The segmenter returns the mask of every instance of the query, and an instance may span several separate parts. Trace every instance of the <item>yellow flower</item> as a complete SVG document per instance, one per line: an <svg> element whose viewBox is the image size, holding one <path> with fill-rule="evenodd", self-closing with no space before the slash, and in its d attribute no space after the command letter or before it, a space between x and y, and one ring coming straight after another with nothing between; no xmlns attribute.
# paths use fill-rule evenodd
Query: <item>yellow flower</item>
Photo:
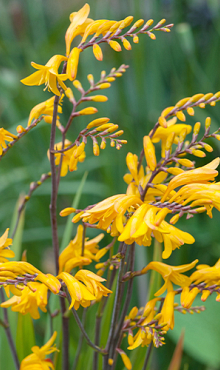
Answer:
<svg viewBox="0 0 220 370"><path fill-rule="evenodd" d="M185 286L182 291L181 296L181 305L185 308L189 309L194 301L196 297L200 292L200 290L196 287L195 287L190 290L191 289L187 286ZM207 292L209 292L208 290Z"/></svg>
<svg viewBox="0 0 220 370"><path fill-rule="evenodd" d="M61 286L60 282L57 278L50 274L45 275L39 270L29 263L28 262L18 261L20 262L14 261L4 263L0 264L0 277L1 281L7 281L9 278L16 279L16 277L25 275L26 274L36 275L35 281L36 280L38 280L44 284L55 294L59 293Z"/></svg>
<svg viewBox="0 0 220 370"><path fill-rule="evenodd" d="M170 192L177 187L188 184L196 183L200 182L201 183L208 183L208 181L213 181L216 176L218 175L218 171L215 170L218 166L220 162L220 158L217 158L205 166L190 170L181 173L173 178L170 182L161 201L161 202L165 202L164 201Z"/></svg>
<svg viewBox="0 0 220 370"><path fill-rule="evenodd" d="M15 255L13 251L9 249L9 247L12 243L12 239L8 237L9 228L7 228L3 235L0 238L0 263L2 263L7 262L7 258L13 258Z"/></svg>
<svg viewBox="0 0 220 370"><path fill-rule="evenodd" d="M76 47L71 51L71 52L68 59L67 66L67 74L70 81L72 81L76 78L78 66L79 58L80 53L82 50Z"/></svg>
<svg viewBox="0 0 220 370"><path fill-rule="evenodd" d="M96 205L92 208L84 212L80 217L85 222L89 222L92 224L98 222L98 228L105 230L107 230L113 221L113 225L111 227L111 235L113 236L118 235L118 230L123 230L123 217L126 211L131 208L135 210L138 205L143 203L140 198L134 195L128 196L125 194L119 194L106 199ZM78 215L73 218L74 223Z"/></svg>
<svg viewBox="0 0 220 370"><path fill-rule="evenodd" d="M145 273L151 269L156 271L161 274L165 282L163 286L155 293L155 296L158 296L164 293L167 288L169 290L167 291L173 290L173 285L171 284L175 284L181 287L189 286L191 284L191 280L188 276L181 274L191 269L195 266L198 261L199 260L195 260L189 264L182 265L178 266L173 266L165 264L161 262L158 262L154 261L149 263L141 272Z"/></svg>
<svg viewBox="0 0 220 370"><path fill-rule="evenodd" d="M54 102L55 96L53 96L53 97L37 105L31 110L28 121L28 126L30 125L33 119L37 119L43 114L48 115L52 117L53 115ZM62 108L59 104L58 107L58 113L62 113ZM60 104L61 102L61 98L59 103Z"/></svg>
<svg viewBox="0 0 220 370"><path fill-rule="evenodd" d="M53 345L57 335L57 334L56 330L53 335L45 345L40 348L41 347L35 346L31 348L31 349L33 353L23 359L20 366L20 370L54 370L54 366L51 360L50 359L46 359L46 355L47 355L59 350L56 349L56 345Z"/></svg>
<svg viewBox="0 0 220 370"><path fill-rule="evenodd" d="M76 145L62 153L62 157L61 176L63 177L67 175L68 170L73 171L77 170L77 166L78 162L83 162L85 158L85 152L83 149L80 153L78 150L79 147ZM60 163L61 157L61 153L55 153L55 164L58 166ZM62 148L62 142L56 143L54 149L57 150L61 150ZM66 139L64 143L64 149L68 147L71 143L70 141ZM48 149L47 155L49 159L50 158L50 154ZM80 143L84 144L85 147L85 143Z"/></svg>
<svg viewBox="0 0 220 370"><path fill-rule="evenodd" d="M33 319L39 319L40 317L38 310L38 306L43 312L46 312L47 298L47 294L48 288L43 284L36 282L30 282L21 292L20 296L14 295L13 297L1 304L1 307L11 307L12 311L16 312L20 312L21 314L25 315L29 312Z"/></svg>
<svg viewBox="0 0 220 370"><path fill-rule="evenodd" d="M151 170L152 171L154 171L157 165L156 157L155 152L155 148L149 136L145 136L143 140L143 144L146 161L148 166Z"/></svg>
<svg viewBox="0 0 220 370"><path fill-rule="evenodd" d="M78 225L77 233L74 239L70 241L69 245L63 250L59 257L59 274L63 270L66 272L70 272L74 267L78 266L82 266L90 264L92 260L99 261L96 257L96 253L98 252L98 244L105 234L101 234L94 238L88 241L88 238L85 238L84 247L84 253L82 257L83 228L83 225Z"/></svg>
<svg viewBox="0 0 220 370"><path fill-rule="evenodd" d="M155 308L159 298L154 298L147 303L144 309L143 315L144 319L141 324L142 328L140 328L133 338L133 343L127 349L132 350L136 348L141 345L142 346L147 346L152 342L153 338L153 332L150 331L148 326L146 325L154 319L156 313Z"/></svg>
<svg viewBox="0 0 220 370"><path fill-rule="evenodd" d="M90 306L92 300L95 300L96 298L85 286L85 285L80 282L74 277L68 273L66 272L62 272L56 277L59 279L63 280L64 284L65 283L71 298L71 303L69 307L69 311L73 306L77 310L81 304L84 308Z"/></svg>
<svg viewBox="0 0 220 370"><path fill-rule="evenodd" d="M126 174L124 177L124 181L128 184L127 193L127 195L136 195L140 196L139 189L139 185L144 189L150 179L152 173L148 167L146 167L146 175L145 175L143 166L141 165L139 170L138 167L138 159L137 155L130 153L128 153L126 159L126 163L128 168L130 172L130 174ZM161 191L160 190L158 195L158 190L155 188L150 188L145 196L145 201L151 201L149 202L155 201L155 196L162 195ZM159 184L163 182L166 178L167 177L167 173L163 172L161 172L155 176L152 182L154 184Z"/></svg>
<svg viewBox="0 0 220 370"><path fill-rule="evenodd" d="M127 244L131 244L135 241L138 245L151 246L152 234L160 243L164 242L164 251L161 257L165 259L171 255L172 251L179 247L185 243L190 244L194 243L194 238L188 233L184 232L169 224L164 219L169 212L169 209L165 207L161 209L151 205L144 203L135 211L128 221L126 225L122 231L118 239L119 241L123 241Z"/></svg>
<svg viewBox="0 0 220 370"><path fill-rule="evenodd" d="M106 199L95 206L73 217L73 222L77 222L82 218L84 222L88 222L91 224L98 222L97 227L101 229L106 230L113 236L118 236L119 234L118 241L123 241L127 244L131 244L135 241L138 245L151 246L152 234L160 243L164 242L164 251L162 257L167 258L171 255L172 251L179 247L185 243L190 244L194 243L194 238L188 233L184 232L169 224L164 219L169 212L171 212L167 207L159 208L145 202L143 203L139 197L135 195L130 195L120 194ZM164 194L156 189L152 189L150 193L151 200L155 195Z"/></svg>
<svg viewBox="0 0 220 370"><path fill-rule="evenodd" d="M167 323L167 325L163 327L163 330L168 331L166 330L170 329L172 330L174 326L174 302L175 292L171 289L170 291L169 289L163 304L163 306L161 312L161 316L158 322L159 325L165 323Z"/></svg>
<svg viewBox="0 0 220 370"><path fill-rule="evenodd" d="M167 122L167 128L161 127L161 126L157 129L152 138L152 142L155 143L159 142L161 139L161 155L164 159L165 155L165 148L167 139L171 133L174 133L174 144L178 144L180 134L184 129L186 130L186 134L189 134L193 128L189 125L183 124L175 124L176 122L176 117L175 117L168 121Z"/></svg>
<svg viewBox="0 0 220 370"><path fill-rule="evenodd" d="M209 184L195 183L186 185L179 189L179 190L169 201L171 204L174 200L180 204L184 206L190 202L192 202L190 206L193 207L204 206L204 211L206 210L209 217L212 217L212 208L215 207L220 212L220 182Z"/></svg>
<svg viewBox="0 0 220 370"><path fill-rule="evenodd" d="M209 265L198 265L197 267L197 271L196 271L190 276L191 282L192 282L197 285L198 284L202 282L204 282L206 287L217 284L219 287L220 277L220 259L219 259L214 266L210 267ZM206 294L210 295L209 294L205 289L203 292L202 300L205 301L207 297ZM219 292L216 299L217 300L219 300Z"/></svg>
<svg viewBox="0 0 220 370"><path fill-rule="evenodd" d="M8 145L4 142L6 141L10 142L17 138L18 137L14 135L8 131L3 128L0 128L0 155L2 155L3 149L5 149L7 146Z"/></svg>
<svg viewBox="0 0 220 370"><path fill-rule="evenodd" d="M89 4L86 3L78 12L74 12L70 14L70 19L71 23L66 32L65 38L66 44L66 55L68 56L70 52L70 47L73 40L77 35L83 35L86 28L93 21L92 19L88 19L89 11L90 13L90 8Z"/></svg>
<svg viewBox="0 0 220 370"><path fill-rule="evenodd" d="M48 90L53 92L53 94L60 96L60 93L57 87L58 83L62 89L66 90L67 88L63 81L67 80L68 78L67 74L58 74L58 70L61 63L68 59L64 56L60 55L55 55L46 63L45 67L44 65L40 65L33 62L30 64L36 69L38 69L38 71L27 77L21 80L22 83L29 86L37 85L37 86L41 85L45 83Z"/></svg>
<svg viewBox="0 0 220 370"><path fill-rule="evenodd" d="M94 295L96 300L99 300L103 297L101 296L106 296L110 293L112 293L112 291L107 288L103 285L100 283L106 280L97 275L90 271L81 269L76 273L75 278L83 282L86 286L90 293Z"/></svg>

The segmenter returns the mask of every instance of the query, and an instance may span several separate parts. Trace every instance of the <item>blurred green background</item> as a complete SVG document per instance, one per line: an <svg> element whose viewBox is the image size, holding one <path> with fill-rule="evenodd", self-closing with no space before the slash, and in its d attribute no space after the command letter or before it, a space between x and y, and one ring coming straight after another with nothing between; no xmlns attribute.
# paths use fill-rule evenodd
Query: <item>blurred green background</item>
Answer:
<svg viewBox="0 0 220 370"><path fill-rule="evenodd" d="M89 2L91 9L90 17L94 19L105 18L118 20L133 14L135 20L142 18L146 20L152 18L157 22L163 18L175 25L170 34L156 32L157 40L153 41L145 35L140 36L140 43L132 46L132 51L115 52L106 45L102 46L104 57L103 62L98 62L94 57L91 49L87 49L82 56L77 78L81 81L84 87L88 87L86 74L93 73L97 81L102 70L110 71L112 67L119 67L122 62L130 66L125 75L113 83L111 89L104 91L109 98L108 102L96 105L99 110L97 117L106 116L125 131L124 137L129 141L119 152L114 148L107 147L97 159L92 153L92 143L87 144L87 158L83 164L79 164L77 172L68 174L61 182L58 209L71 205L85 171L89 171L80 200L80 209L101 200L105 197L127 191L122 177L126 171L125 157L128 151L139 154L141 149L143 136L149 132L164 108L175 103L182 98L198 93L217 92L220 88L219 64L220 60L220 0L94 0ZM52 55L65 53L64 35L69 23L69 14L83 6L83 1L59 0L0 0L0 112L1 126L15 134L18 123L26 127L29 111L37 104L51 96L40 87L29 87L22 85L19 81L33 72L30 62L45 64ZM13 147L1 161L0 174L1 178L0 185L1 194L0 215L1 234L10 225L16 202L19 196L28 192L30 182L38 180L42 174L50 170L49 163L46 155L49 145L50 126L42 122L23 139ZM167 340L166 346L154 352L154 369L167 369L177 340L182 327L186 327L185 336L185 349L181 370L213 370L220 369L220 336L219 305L212 299L208 304L209 310L196 317L176 315L176 327ZM27 250L28 261L48 272L53 272L49 210L50 194L50 179L37 190L26 207L24 227L21 250ZM177 224L180 228L193 234L196 240L193 246L183 246L179 251L175 251L167 262L171 264L185 264L198 257L200 263L214 264L220 255L219 227L220 215L214 211L214 216L211 221L205 214L189 220L182 220ZM219 127L220 104L213 108L196 109L195 119L187 116L187 123L204 122L207 115L212 118L212 132ZM136 301L136 305L144 305L148 284L146 277L138 280ZM136 268L141 268L152 257L152 250L137 247ZM68 137L72 141L78 133L89 122L89 118L80 117ZM213 140L214 152L198 162L201 166L219 155L220 145ZM59 236L62 238L66 220L59 218ZM65 124L71 107L66 103L66 111L60 120ZM134 352L133 359L145 354L146 348L140 353ZM95 234L88 231L88 237ZM42 331L38 328L38 337Z"/></svg>

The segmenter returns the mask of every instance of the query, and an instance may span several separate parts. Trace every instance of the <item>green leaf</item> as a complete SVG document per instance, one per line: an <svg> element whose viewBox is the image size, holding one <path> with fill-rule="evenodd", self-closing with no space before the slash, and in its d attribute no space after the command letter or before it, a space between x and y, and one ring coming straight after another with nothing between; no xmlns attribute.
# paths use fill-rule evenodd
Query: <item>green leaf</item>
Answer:
<svg viewBox="0 0 220 370"><path fill-rule="evenodd" d="M204 304L202 303L198 296L194 302L193 306L199 306L204 305L206 308L207 309L199 314L194 313L193 315L189 314L182 314L175 311L175 325L173 331L168 331L168 336L177 343L182 330L185 329L184 347L184 351L198 361L210 367L219 368L220 364L219 337L220 339L219 303L215 301L215 297L211 295Z"/></svg>
<svg viewBox="0 0 220 370"><path fill-rule="evenodd" d="M35 344L35 339L33 321L30 315L31 314L23 315L19 312L18 317L17 331L16 342L16 347L18 355L20 361L30 354L31 353L31 349Z"/></svg>
<svg viewBox="0 0 220 370"><path fill-rule="evenodd" d="M20 215L16 232L15 236L13 239L13 244L11 249L14 251L15 255L14 259L18 262L21 258L22 248L22 239L24 227L25 214L24 210L23 210ZM12 233L16 225L18 214L18 210L21 203L21 200L24 198L21 196L16 203L12 218L10 229L10 233Z"/></svg>
<svg viewBox="0 0 220 370"><path fill-rule="evenodd" d="M67 221L61 244L60 251L61 252L68 244L71 238L73 228L72 217L74 216L70 215L69 214ZM73 201L72 206L73 208L77 208L82 194L84 185L86 181L88 174L88 172L86 171L83 176Z"/></svg>

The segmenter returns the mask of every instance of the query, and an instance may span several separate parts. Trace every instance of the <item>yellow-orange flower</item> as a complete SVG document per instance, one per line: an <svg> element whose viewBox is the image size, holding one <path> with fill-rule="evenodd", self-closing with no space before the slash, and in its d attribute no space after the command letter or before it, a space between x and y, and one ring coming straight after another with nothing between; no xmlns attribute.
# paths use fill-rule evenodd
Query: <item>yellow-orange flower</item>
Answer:
<svg viewBox="0 0 220 370"><path fill-rule="evenodd" d="M149 167L146 167L146 175L145 175L143 166L142 164L138 170L138 156L129 152L126 158L126 163L130 173L124 176L124 180L128 185L127 191L127 195L136 195L140 196L139 189L139 185L143 190L147 184L151 177L152 173ZM150 202L155 201L155 196L162 195L163 193L155 187L156 188L150 188L145 196L145 201ZM160 184L167 178L167 173L163 172L159 172L154 178L152 182L154 184Z"/></svg>
<svg viewBox="0 0 220 370"><path fill-rule="evenodd" d="M85 143L80 144L84 144L83 148L79 146L74 146L68 150L64 151L62 154L60 153L55 153L55 164L58 166L60 163L61 159L61 155L63 155L62 156L61 177L65 177L68 172L68 168L71 172L77 170L77 166L78 162L83 162L85 158L86 155L84 150ZM57 150L61 150L62 148L62 142L56 143L54 149ZM71 145L70 141L66 139L64 143L64 149ZM80 153L78 149L79 147L83 149ZM49 149L47 153L48 157L49 158L50 158Z"/></svg>
<svg viewBox="0 0 220 370"><path fill-rule="evenodd" d="M153 338L153 332L148 329L150 328L146 325L149 323L154 319L156 313L155 309L157 302L159 299L158 298L154 298L147 303L144 309L143 316L146 318L142 321L141 326L142 326L135 335L132 341L134 343L131 343L127 349L132 350L136 348L141 345L142 346L147 346L152 342Z"/></svg>
<svg viewBox="0 0 220 370"><path fill-rule="evenodd" d="M55 345L53 345L57 335L57 334L56 330L54 333L47 343L43 346L41 348L37 346L32 347L31 349L33 353L29 355L23 359L20 366L20 370L54 370L54 366L51 360L50 359L46 359L46 355L48 355L59 350L57 350Z"/></svg>
<svg viewBox="0 0 220 370"><path fill-rule="evenodd" d="M99 300L103 297L101 296L106 296L110 293L112 293L112 291L107 288L103 285L100 283L106 280L105 279L99 276L88 270L81 269L76 273L75 278L83 282L89 291L90 293L94 295L96 300Z"/></svg>
<svg viewBox="0 0 220 370"><path fill-rule="evenodd" d="M43 114L48 115L51 117L53 116L54 102L55 97L54 96L49 99L37 105L31 110L28 121L28 126L30 125L33 119L37 119ZM62 108L60 104L61 102L61 98L58 107L58 113L62 113Z"/></svg>
<svg viewBox="0 0 220 370"><path fill-rule="evenodd" d="M171 331L174 327L174 301L175 293L172 289L170 290L168 289L167 295L166 295L161 312L161 316L159 320L158 319L158 324L162 324L166 323L167 325L162 328L166 331L169 329L171 329Z"/></svg>
<svg viewBox="0 0 220 370"><path fill-rule="evenodd" d="M98 222L97 227L101 229L109 231L112 236L118 236L119 234L118 241L123 241L127 244L131 244L135 241L138 245L151 246L152 234L160 243L164 242L164 247L163 258L167 258L171 255L172 251L179 247L185 243L190 244L194 243L194 238L188 233L184 232L169 224L164 219L169 212L172 212L167 208L158 208L146 202L144 204L139 197L135 195L130 195L120 194L106 199L95 206L73 217L73 222L77 222L81 218L84 222L88 222L92 224ZM153 195L158 193L157 189L153 190ZM160 190L159 194L163 193Z"/></svg>
<svg viewBox="0 0 220 370"><path fill-rule="evenodd" d="M7 281L9 278L16 279L17 276L22 276L26 274L36 275L35 281L36 279L44 284L55 294L59 293L61 286L60 282L57 278L50 274L44 274L39 270L29 263L28 262L18 261L20 262L14 261L4 263L0 264L0 277L1 281Z"/></svg>
<svg viewBox="0 0 220 370"><path fill-rule="evenodd" d="M17 139L17 137L8 131L3 128L0 128L0 155L2 155L3 149L5 149L7 146L8 145L4 142L6 141L10 142L14 140L16 137Z"/></svg>
<svg viewBox="0 0 220 370"><path fill-rule="evenodd" d="M76 310L78 309L80 305L84 307L86 307L90 306L92 300L95 300L96 298L87 288L85 285L80 282L74 277L68 273L66 272L62 272L56 277L59 279L63 280L64 284L65 283L71 298L71 303L69 307L70 310L73 306Z"/></svg>
<svg viewBox="0 0 220 370"><path fill-rule="evenodd" d="M7 228L3 235L0 238L0 263L2 263L7 262L7 258L13 258L15 255L13 251L9 249L9 247L12 243L12 239L8 237L9 228Z"/></svg>
<svg viewBox="0 0 220 370"><path fill-rule="evenodd" d="M173 290L173 285L171 284L175 284L181 287L189 286L191 284L191 280L188 276L181 274L191 269L195 266L198 261L199 260L195 260L189 264L182 265L178 266L173 266L165 264L161 262L154 261L149 263L141 272L145 273L151 269L156 271L161 274L165 282L163 286L155 293L155 296L158 296L164 293L166 289L169 291Z"/></svg>
<svg viewBox="0 0 220 370"><path fill-rule="evenodd" d="M90 8L89 4L86 3L78 12L74 12L70 14L70 19L71 23L66 32L65 38L66 42L66 55L68 56L70 52L70 50L71 44L74 38L78 35L83 35L86 28L93 21L92 19L88 19L89 11L90 13Z"/></svg>
<svg viewBox="0 0 220 370"><path fill-rule="evenodd" d="M218 170L217 172L216 169L218 166L220 162L220 158L217 158L205 166L190 170L181 173L173 178L170 182L161 201L163 202L172 190L180 186L189 184L198 183L208 183L209 181L213 181L218 174Z"/></svg>
<svg viewBox="0 0 220 370"><path fill-rule="evenodd" d="M20 312L21 314L25 315L29 312L33 319L39 319L40 317L38 307L44 312L46 312L47 298L47 294L48 288L44 284L36 282L30 282L21 292L20 296L14 295L13 297L1 304L1 307L11 307L12 311L16 312Z"/></svg>
<svg viewBox="0 0 220 370"><path fill-rule="evenodd" d="M167 123L167 128L162 127L158 127L152 138L152 142L155 143L159 142L161 139L161 155L164 159L165 155L165 149L167 138L168 138L170 134L174 133L174 143L177 144L179 140L180 134L184 129L186 130L186 134L189 134L193 128L189 125L185 124L176 124L176 117L175 117L165 123Z"/></svg>
<svg viewBox="0 0 220 370"><path fill-rule="evenodd" d="M55 55L46 63L45 67L44 65L40 65L33 62L30 64L36 69L38 69L38 71L33 73L33 74L21 80L22 83L29 86L37 85L37 86L41 85L45 83L48 90L53 92L53 94L60 96L60 93L57 87L58 83L62 89L66 90L67 88L63 81L67 80L68 78L67 74L59 74L58 71L60 65L60 63L68 59L64 56L60 55Z"/></svg>
<svg viewBox="0 0 220 370"><path fill-rule="evenodd" d="M145 136L143 140L143 144L146 161L148 166L151 170L152 171L154 171L157 165L156 157L155 152L155 148L149 136Z"/></svg>
<svg viewBox="0 0 220 370"><path fill-rule="evenodd" d="M87 238L85 238L84 247L84 252L82 257L83 230L83 225L78 225L77 233L74 239L70 241L69 245L63 250L59 257L59 274L63 270L66 272L70 272L74 267L78 266L82 266L90 264L93 260L98 261L96 255L99 249L98 244L105 234L101 234L94 238L90 240Z"/></svg>

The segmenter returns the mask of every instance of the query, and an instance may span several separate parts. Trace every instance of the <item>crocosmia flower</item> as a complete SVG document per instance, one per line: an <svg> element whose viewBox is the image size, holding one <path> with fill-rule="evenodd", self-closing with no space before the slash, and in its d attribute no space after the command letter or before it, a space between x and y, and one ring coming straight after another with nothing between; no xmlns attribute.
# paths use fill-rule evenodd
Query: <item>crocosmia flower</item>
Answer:
<svg viewBox="0 0 220 370"><path fill-rule="evenodd" d="M55 345L53 345L57 335L57 334L56 330L49 340L45 345L41 347L35 346L32 347L32 352L34 352L22 360L20 367L20 370L54 370L54 366L51 360L50 359L46 359L46 355L48 355L56 351L58 351Z"/></svg>
<svg viewBox="0 0 220 370"><path fill-rule="evenodd" d="M58 71L60 65L60 63L68 59L64 56L60 55L55 55L46 63L45 67L44 65L40 65L33 62L30 64L36 69L38 69L38 71L27 77L21 80L22 83L29 86L37 85L37 86L41 85L45 83L46 87L49 91L54 92L52 93L59 96L61 95L57 87L57 82L63 90L66 90L67 88L63 81L67 80L68 76L65 74L59 74Z"/></svg>

